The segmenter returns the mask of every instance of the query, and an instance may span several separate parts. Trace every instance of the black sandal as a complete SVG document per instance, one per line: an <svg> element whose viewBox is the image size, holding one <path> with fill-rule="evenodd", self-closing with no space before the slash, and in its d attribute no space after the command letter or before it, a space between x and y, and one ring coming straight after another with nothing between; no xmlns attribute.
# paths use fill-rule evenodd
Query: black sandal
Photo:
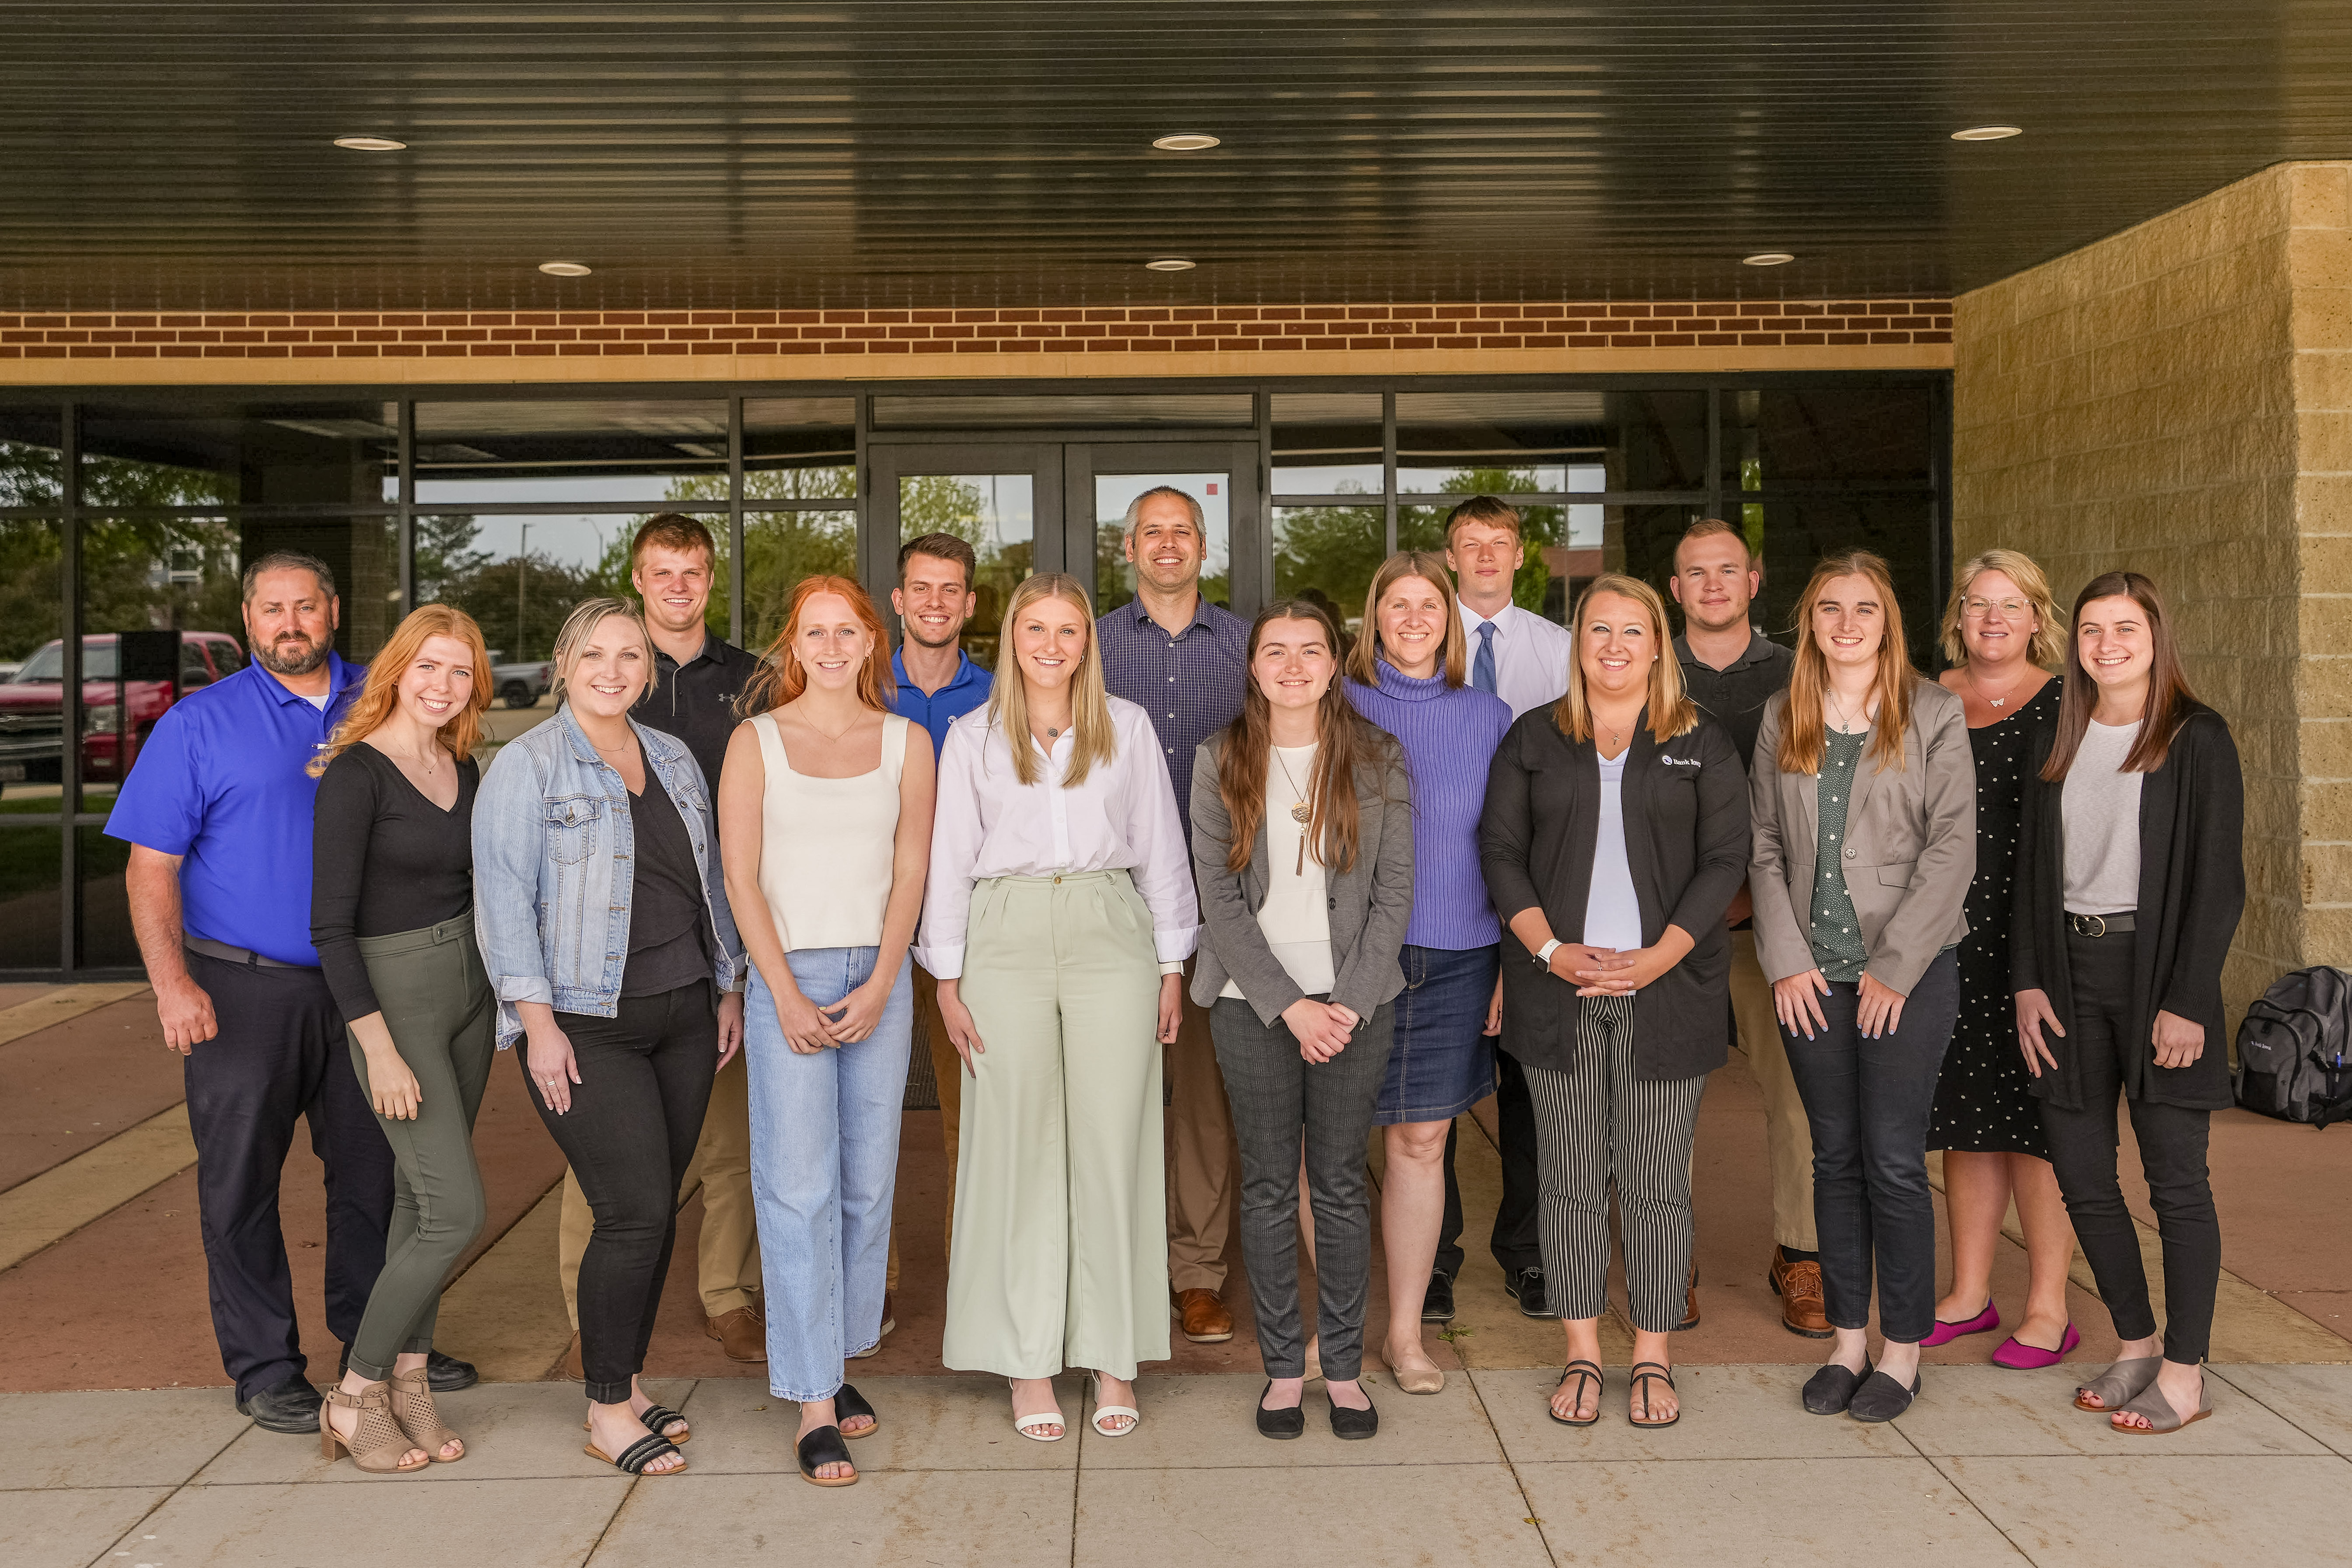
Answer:
<svg viewBox="0 0 2352 1568"><path fill-rule="evenodd" d="M850 1476L822 1479L814 1472L824 1464L853 1464L843 1440L843 1435L837 1426L829 1425L814 1430L799 1440L796 1448L797 1462L803 1479L818 1487L834 1488L854 1484L860 1477L854 1471Z"/></svg>
<svg viewBox="0 0 2352 1568"><path fill-rule="evenodd" d="M629 1446L616 1458L607 1456L592 1442L583 1447L586 1454L632 1476L643 1476L648 1473L646 1467L659 1458L677 1452L676 1445L658 1435L646 1436ZM688 1467L682 1464L670 1469L649 1472L656 1478L685 1473Z"/></svg>
<svg viewBox="0 0 2352 1568"><path fill-rule="evenodd" d="M1633 1416L1629 1410L1629 1422L1637 1427L1656 1428L1670 1426L1679 1421L1681 1413L1678 1404L1675 1416L1662 1421L1648 1419L1651 1405L1646 1385L1647 1382L1664 1380L1672 1390L1676 1387L1670 1370L1663 1363L1642 1362L1634 1364L1632 1370L1633 1388L1641 1394L1643 1415L1639 1417Z"/></svg>
<svg viewBox="0 0 2352 1568"><path fill-rule="evenodd" d="M1595 1384L1597 1395L1606 1390L1598 1364L1587 1360L1579 1360L1569 1363L1554 1392L1572 1376L1580 1379L1589 1378ZM1580 1419L1560 1416L1547 1401L1547 1413L1555 1423L1579 1427L1586 1427L1597 1423L1599 1416L1599 1400L1596 1396L1594 1414L1591 1418ZM1581 1384L1580 1380L1576 1392L1576 1403L1580 1405Z"/></svg>
<svg viewBox="0 0 2352 1568"><path fill-rule="evenodd" d="M844 1383L834 1396L836 1409L836 1421L841 1422L862 1415L874 1424L856 1433L842 1432L844 1438L854 1440L871 1435L879 1430L877 1412L852 1385Z"/></svg>
<svg viewBox="0 0 2352 1568"><path fill-rule="evenodd" d="M664 1430L667 1426L687 1420L680 1413L656 1403L649 1405L639 1420L652 1432L664 1437L671 1443L681 1446L689 1441L692 1435L691 1430L673 1436Z"/></svg>

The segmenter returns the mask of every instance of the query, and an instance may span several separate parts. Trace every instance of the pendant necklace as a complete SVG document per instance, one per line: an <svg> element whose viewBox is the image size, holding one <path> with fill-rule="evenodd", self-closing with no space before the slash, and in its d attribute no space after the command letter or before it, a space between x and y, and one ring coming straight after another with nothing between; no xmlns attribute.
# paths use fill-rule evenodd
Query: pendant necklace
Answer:
<svg viewBox="0 0 2352 1568"><path fill-rule="evenodd" d="M1964 664L1963 672L1971 688L1990 707L1997 710L2004 707L2014 694L2014 686L2009 695L1999 698L1987 697L1984 689L1974 675L1972 667Z"/></svg>
<svg viewBox="0 0 2352 1568"><path fill-rule="evenodd" d="M1312 812L1291 774L1286 760L1282 758L1279 748L1270 748L1274 756L1295 796L1299 796L1289 809L1289 815L1294 822L1303 826L1310 821ZM1297 860L1294 874L1302 877L1307 834L1301 834Z"/></svg>

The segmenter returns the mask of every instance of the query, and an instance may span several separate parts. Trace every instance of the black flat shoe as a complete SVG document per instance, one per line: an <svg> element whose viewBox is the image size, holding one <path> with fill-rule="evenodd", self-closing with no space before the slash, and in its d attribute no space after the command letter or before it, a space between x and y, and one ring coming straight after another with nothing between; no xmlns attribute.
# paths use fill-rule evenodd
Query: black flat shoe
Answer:
<svg viewBox="0 0 2352 1568"><path fill-rule="evenodd" d="M1303 1405L1279 1409L1269 1409L1264 1406L1263 1399L1271 1387L1270 1379L1262 1392L1260 1402L1255 1412L1256 1428L1262 1436L1280 1440L1296 1439L1303 1435L1305 1422Z"/></svg>
<svg viewBox="0 0 2352 1568"><path fill-rule="evenodd" d="M1854 1399L1857 1390L1874 1372L1867 1363L1862 1373L1856 1373L1833 1363L1823 1365L1812 1374L1804 1386L1802 1395L1803 1407L1811 1414L1831 1415L1845 1413Z"/></svg>
<svg viewBox="0 0 2352 1568"><path fill-rule="evenodd" d="M1892 1420L1905 1413L1920 1390L1921 1383L1916 1374L1907 1389L1884 1372L1874 1371L1852 1395L1846 1412L1854 1420L1865 1423L1882 1423Z"/></svg>
<svg viewBox="0 0 2352 1568"><path fill-rule="evenodd" d="M306 1379L298 1374L236 1404L236 1412L252 1419L258 1427L270 1432L293 1435L316 1433L320 1428L322 1396Z"/></svg>
<svg viewBox="0 0 2352 1568"><path fill-rule="evenodd" d="M1455 1316L1454 1288L1453 1279L1441 1270L1433 1270L1422 1307L1421 1319L1425 1323L1450 1323Z"/></svg>
<svg viewBox="0 0 2352 1568"><path fill-rule="evenodd" d="M425 1368L428 1386L434 1394L454 1393L476 1385L479 1381L478 1371L473 1364L436 1350L428 1351ZM351 1346L344 1344L339 1360L338 1379L348 1373Z"/></svg>
<svg viewBox="0 0 2352 1568"><path fill-rule="evenodd" d="M854 1484L860 1478L854 1472L849 1476L828 1479L820 1478L814 1473L820 1466L827 1464L853 1464L837 1426L826 1426L816 1428L799 1440L796 1448L797 1464L803 1479L819 1487L836 1488Z"/></svg>
<svg viewBox="0 0 2352 1568"><path fill-rule="evenodd" d="M875 1423L857 1433L842 1432L843 1437L853 1440L872 1435L879 1429L878 1416L873 1406L851 1385L844 1383L835 1395L837 1423L862 1416Z"/></svg>
<svg viewBox="0 0 2352 1568"><path fill-rule="evenodd" d="M1349 1408L1333 1402L1329 1409L1330 1426L1334 1436L1341 1440L1364 1440L1375 1436L1380 1426L1377 1408L1370 1405L1362 1410Z"/></svg>

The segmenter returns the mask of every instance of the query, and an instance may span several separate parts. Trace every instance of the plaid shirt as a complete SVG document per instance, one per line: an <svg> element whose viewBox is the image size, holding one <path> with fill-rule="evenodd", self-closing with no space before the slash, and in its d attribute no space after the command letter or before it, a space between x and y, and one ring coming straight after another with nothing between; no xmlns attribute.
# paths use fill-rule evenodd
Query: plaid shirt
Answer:
<svg viewBox="0 0 2352 1568"><path fill-rule="evenodd" d="M1100 616L1097 628L1107 687L1112 695L1135 702L1147 712L1163 749L1189 847L1192 763L1197 746L1239 716L1246 683L1248 623L1212 602L1199 599L1192 624L1173 637L1151 619L1139 599Z"/></svg>

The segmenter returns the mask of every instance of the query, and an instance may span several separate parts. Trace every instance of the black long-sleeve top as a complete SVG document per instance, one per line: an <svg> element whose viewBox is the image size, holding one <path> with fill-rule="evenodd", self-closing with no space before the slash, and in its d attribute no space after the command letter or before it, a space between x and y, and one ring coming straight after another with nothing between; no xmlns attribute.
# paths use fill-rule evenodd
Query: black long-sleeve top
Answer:
<svg viewBox="0 0 2352 1568"><path fill-rule="evenodd" d="M392 760L362 742L340 752L320 779L314 811L311 935L331 990L346 1021L381 1011L357 944L358 939L427 928L467 913L472 909L472 817L479 771L473 759L456 763L459 790L455 805L446 813L423 795Z"/></svg>
<svg viewBox="0 0 2352 1568"><path fill-rule="evenodd" d="M2232 1103L2221 975L2244 906L2242 772L2233 741L2221 716L2200 704L2193 708L2168 749L2165 763L2143 779L2140 795L2138 909L2135 911L2133 1012L2122 1049L2122 1082L2129 1099L2194 1109L2221 1109ZM2067 949L2062 784L2044 783L2038 775L2055 738L2053 730L2038 737L2030 748L2021 816L2011 935L2011 991L2043 990L2065 1034L2042 1031L2058 1066L2031 1081L2030 1091L2066 1110L2085 1110ZM2159 1009L2204 1026L2204 1047L2197 1061L2179 1069L2156 1067L2151 1035Z"/></svg>

